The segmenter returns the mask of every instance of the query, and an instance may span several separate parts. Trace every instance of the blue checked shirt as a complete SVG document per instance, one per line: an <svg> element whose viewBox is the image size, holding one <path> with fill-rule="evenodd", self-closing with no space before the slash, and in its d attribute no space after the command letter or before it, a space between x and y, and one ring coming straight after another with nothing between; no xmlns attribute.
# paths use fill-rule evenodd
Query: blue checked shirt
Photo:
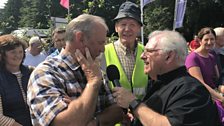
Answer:
<svg viewBox="0 0 224 126"><path fill-rule="evenodd" d="M31 75L28 86L27 99L31 114L32 124L36 126L48 126L58 113L62 111L67 108L68 104L61 99L66 95L73 99L77 99L81 94L87 82L85 77L82 71L80 65L73 63L73 59L70 55L62 53L55 57L45 61L36 68ZM104 73L103 76L103 83L101 88L99 92L98 101L96 111L96 113L101 112L105 108L114 103L114 99L113 98L110 90L108 86L108 81Z"/></svg>

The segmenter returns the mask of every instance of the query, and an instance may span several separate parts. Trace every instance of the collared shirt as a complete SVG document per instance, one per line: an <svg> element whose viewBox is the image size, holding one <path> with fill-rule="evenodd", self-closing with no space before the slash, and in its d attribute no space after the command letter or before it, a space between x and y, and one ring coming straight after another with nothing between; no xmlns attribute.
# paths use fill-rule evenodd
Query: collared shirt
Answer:
<svg viewBox="0 0 224 126"><path fill-rule="evenodd" d="M121 64L123 67L125 74L126 74L129 81L130 82L132 82L132 74L134 69L136 58L136 53L137 53L136 49L132 50L129 49L123 45L120 41L116 41L114 44L117 54L120 60Z"/></svg>
<svg viewBox="0 0 224 126"><path fill-rule="evenodd" d="M69 105L61 99L66 95L73 99L77 99L81 94L84 89L87 82L85 77L79 65L74 63L71 55L60 53L59 55L50 59L45 61L36 68L31 75L28 87L28 93L27 98L31 113L32 124L36 126L45 126L49 125L56 115L62 111ZM106 107L114 103L114 99L113 98L110 90L108 86L108 80L104 77L103 83L99 92L98 101L97 105L96 112L100 112Z"/></svg>
<svg viewBox="0 0 224 126"><path fill-rule="evenodd" d="M59 55L60 52L59 49L56 49L55 51L48 55L46 59L44 60L47 60L48 59L56 56Z"/></svg>
<svg viewBox="0 0 224 126"><path fill-rule="evenodd" d="M47 60L60 54L60 52L64 50L64 48L60 49L62 50L57 49L53 52L47 56L45 60Z"/></svg>
<svg viewBox="0 0 224 126"><path fill-rule="evenodd" d="M219 126L219 120L218 113L216 107L213 103L211 96L207 89L199 81L188 74L185 67L179 67L179 68L159 76L157 81L153 82L152 88L148 91L144 101L147 106L154 111L166 116L172 126ZM136 125L141 126L140 121Z"/></svg>

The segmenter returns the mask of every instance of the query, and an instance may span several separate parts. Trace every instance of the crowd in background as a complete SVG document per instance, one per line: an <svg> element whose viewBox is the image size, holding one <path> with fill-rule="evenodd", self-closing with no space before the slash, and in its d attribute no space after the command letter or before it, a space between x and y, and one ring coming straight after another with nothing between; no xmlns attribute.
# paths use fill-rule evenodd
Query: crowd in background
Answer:
<svg viewBox="0 0 224 126"><path fill-rule="evenodd" d="M220 125L219 121L224 124L224 27L213 28L207 27L202 28L194 37L191 42L187 43L183 37L178 33L174 31L164 30L158 30L149 34L148 41L145 47L136 41L142 25L140 18L140 9L133 2L126 2L120 6L118 14L114 19L115 23L115 29L118 34L118 40L112 43L106 44L106 36L108 29L104 20L97 16L85 14L79 16L71 21L66 28L56 28L52 33L52 40L47 51L43 49L44 44L46 43L44 39L37 36L30 37L29 42L25 42L20 38L9 34L0 36L0 126L4 126L59 125L69 125L75 122L76 125L94 126L105 125L123 125L127 126L131 125L136 126L147 125L151 126L156 125L188 125L197 126L203 125L211 126ZM113 82L109 82L106 74L106 68L113 64L117 65L120 75L119 80L122 87L116 87ZM97 56L101 56L100 66L98 60ZM208 117L204 112L207 112Z"/></svg>

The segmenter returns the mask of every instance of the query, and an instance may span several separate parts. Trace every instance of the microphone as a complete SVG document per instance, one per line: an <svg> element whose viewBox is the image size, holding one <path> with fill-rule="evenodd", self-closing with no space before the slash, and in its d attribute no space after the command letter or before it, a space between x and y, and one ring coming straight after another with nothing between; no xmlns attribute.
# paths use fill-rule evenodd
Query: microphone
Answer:
<svg viewBox="0 0 224 126"><path fill-rule="evenodd" d="M109 80L112 81L112 82L115 88L116 87L121 87L120 82L119 83L120 76L118 68L114 65L110 65L106 68L106 72ZM124 113L127 114L128 110L129 109L122 108Z"/></svg>
<svg viewBox="0 0 224 126"><path fill-rule="evenodd" d="M120 76L118 68L114 65L110 65L106 68L106 72L109 80L112 81L112 82L115 88L116 87L121 87L120 82L119 83Z"/></svg>

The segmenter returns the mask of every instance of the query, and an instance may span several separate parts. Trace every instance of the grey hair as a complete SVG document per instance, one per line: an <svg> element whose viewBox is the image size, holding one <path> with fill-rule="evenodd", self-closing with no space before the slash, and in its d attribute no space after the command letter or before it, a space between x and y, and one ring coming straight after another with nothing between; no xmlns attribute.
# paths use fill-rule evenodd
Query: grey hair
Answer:
<svg viewBox="0 0 224 126"><path fill-rule="evenodd" d="M152 41L157 41L158 45L158 47L159 45L161 50L165 52L174 51L176 52L176 58L178 62L179 65L181 66L185 64L185 60L188 53L187 48L187 43L183 36L179 33L174 31L164 30L165 31L161 31L157 32L149 38L149 42Z"/></svg>
<svg viewBox="0 0 224 126"><path fill-rule="evenodd" d="M152 32L148 35L148 39L152 38L154 36L157 34L158 34L163 31L160 30L156 30Z"/></svg>
<svg viewBox="0 0 224 126"><path fill-rule="evenodd" d="M29 41L29 45L31 45L35 43L40 43L41 45L44 41L44 39L39 37L40 36L35 36L31 37Z"/></svg>
<svg viewBox="0 0 224 126"><path fill-rule="evenodd" d="M214 29L214 30L216 34L216 36L224 36L224 28L222 27L218 27Z"/></svg>
<svg viewBox="0 0 224 126"><path fill-rule="evenodd" d="M83 14L75 18L71 21L70 22L67 26L66 29L66 35L65 40L69 42L73 41L73 40L75 36L73 34L78 31L80 31L84 33L89 38L92 36L90 35L94 35L94 31L96 26L96 23L101 24L108 32L108 26L106 24L104 19L98 16L96 16L88 14Z"/></svg>

